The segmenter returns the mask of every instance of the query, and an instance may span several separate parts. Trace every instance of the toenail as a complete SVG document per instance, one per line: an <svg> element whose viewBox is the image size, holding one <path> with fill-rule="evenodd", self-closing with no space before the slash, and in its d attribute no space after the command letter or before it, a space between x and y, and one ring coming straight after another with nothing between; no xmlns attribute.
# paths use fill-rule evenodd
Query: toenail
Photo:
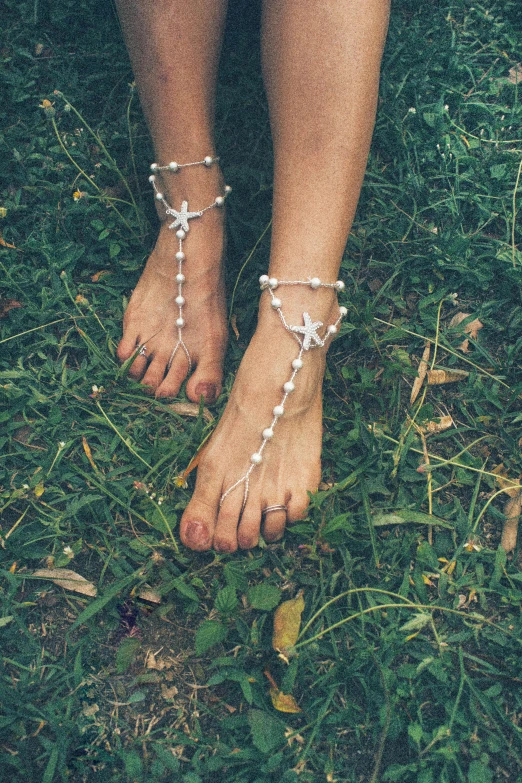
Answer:
<svg viewBox="0 0 522 783"><path fill-rule="evenodd" d="M200 382L195 389L195 393L198 398L202 396L204 397L205 402L210 403L215 402L217 395L217 389L216 385L212 383Z"/></svg>
<svg viewBox="0 0 522 783"><path fill-rule="evenodd" d="M215 542L214 547L217 552L225 553L229 553L233 551L233 545L229 542L220 542L222 543Z"/></svg>
<svg viewBox="0 0 522 783"><path fill-rule="evenodd" d="M197 522L189 522L186 528L186 538L188 543L195 546L204 546L211 542L208 529L204 524Z"/></svg>

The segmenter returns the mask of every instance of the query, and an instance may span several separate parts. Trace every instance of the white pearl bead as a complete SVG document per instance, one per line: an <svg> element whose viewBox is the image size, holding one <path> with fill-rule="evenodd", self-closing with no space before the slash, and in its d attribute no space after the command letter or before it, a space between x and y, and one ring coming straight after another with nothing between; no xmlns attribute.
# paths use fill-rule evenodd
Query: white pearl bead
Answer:
<svg viewBox="0 0 522 783"><path fill-rule="evenodd" d="M215 202L216 206L220 207L223 206L225 200L223 196L218 196L215 198Z"/></svg>
<svg viewBox="0 0 522 783"><path fill-rule="evenodd" d="M158 164L156 163L152 163L150 166L151 171L155 172L158 168Z"/></svg>
<svg viewBox="0 0 522 783"><path fill-rule="evenodd" d="M182 306L185 304L185 298L182 296L180 295L176 297L175 301L177 305Z"/></svg>
<svg viewBox="0 0 522 783"><path fill-rule="evenodd" d="M269 283L269 279L268 275L265 274L260 276L259 281L260 285L263 289L267 287Z"/></svg>
<svg viewBox="0 0 522 783"><path fill-rule="evenodd" d="M279 417L283 415L284 413L284 408L282 405L278 405L273 408L273 414L275 417Z"/></svg>
<svg viewBox="0 0 522 783"><path fill-rule="evenodd" d="M327 329L327 332L332 335L336 334L338 330L336 325L331 324L333 325L329 325Z"/></svg>
<svg viewBox="0 0 522 783"><path fill-rule="evenodd" d="M176 232L176 236L177 238L182 240L185 239L186 235L186 232L182 229L178 229Z"/></svg>
<svg viewBox="0 0 522 783"><path fill-rule="evenodd" d="M281 307L282 303L280 299L276 297L275 296L272 300L271 304L274 309L277 309Z"/></svg>
<svg viewBox="0 0 522 783"><path fill-rule="evenodd" d="M225 185L224 191L228 194L232 191L232 187L229 185Z"/></svg>
<svg viewBox="0 0 522 783"><path fill-rule="evenodd" d="M210 156L206 156L204 159L204 165L208 167L210 167L213 163L213 158Z"/></svg>
<svg viewBox="0 0 522 783"><path fill-rule="evenodd" d="M300 359L296 359L292 361L292 368L295 370L300 370L303 366L303 361Z"/></svg>
<svg viewBox="0 0 522 783"><path fill-rule="evenodd" d="M321 281L319 278L315 277L310 280L310 287L313 289L318 289L321 285Z"/></svg>
<svg viewBox="0 0 522 783"><path fill-rule="evenodd" d="M340 306L339 309L340 315L344 317L345 316L348 314L348 309L344 306Z"/></svg>
<svg viewBox="0 0 522 783"><path fill-rule="evenodd" d="M262 436L264 440L269 440L273 437L274 433L273 429L271 428L267 428L263 430Z"/></svg>
<svg viewBox="0 0 522 783"><path fill-rule="evenodd" d="M278 279L274 277L270 277L272 278L269 278L269 284L270 288L274 289L277 288L278 284Z"/></svg>
<svg viewBox="0 0 522 783"><path fill-rule="evenodd" d="M286 393L290 393L294 391L295 389L295 384L291 381L289 381L284 384L283 388Z"/></svg>
<svg viewBox="0 0 522 783"><path fill-rule="evenodd" d="M155 196L156 200L160 200L159 201L163 200L164 196L164 194L160 192L157 192Z"/></svg>
<svg viewBox="0 0 522 783"><path fill-rule="evenodd" d="M156 179L155 175L151 174L148 179L150 183L154 183Z"/></svg>
<svg viewBox="0 0 522 783"><path fill-rule="evenodd" d="M181 273L178 273L176 276L176 281L181 284L185 282L185 275Z"/></svg>
<svg viewBox="0 0 522 783"><path fill-rule="evenodd" d="M177 261L184 261L185 259L185 253L182 251L177 251L175 256Z"/></svg>
<svg viewBox="0 0 522 783"><path fill-rule="evenodd" d="M337 291L343 291L345 288L345 284L342 280L338 280L335 284L335 287Z"/></svg>
<svg viewBox="0 0 522 783"><path fill-rule="evenodd" d="M176 319L176 323L177 327L182 328L185 324L184 318L180 317Z"/></svg>
<svg viewBox="0 0 522 783"><path fill-rule="evenodd" d="M174 161L173 161L168 164L169 170L176 172L177 170L178 172L179 167L178 163Z"/></svg>
<svg viewBox="0 0 522 783"><path fill-rule="evenodd" d="M262 461L262 455L259 453L255 453L251 456L250 460L253 464L257 465L261 463Z"/></svg>

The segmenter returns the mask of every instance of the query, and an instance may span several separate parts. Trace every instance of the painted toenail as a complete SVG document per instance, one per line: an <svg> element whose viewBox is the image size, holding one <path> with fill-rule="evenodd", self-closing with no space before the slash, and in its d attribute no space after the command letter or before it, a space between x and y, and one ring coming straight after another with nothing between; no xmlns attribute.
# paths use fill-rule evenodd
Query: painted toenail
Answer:
<svg viewBox="0 0 522 783"><path fill-rule="evenodd" d="M195 546L204 546L210 543L210 538L208 529L204 524L197 522L191 522L187 524L186 533L186 538L188 543Z"/></svg>
<svg viewBox="0 0 522 783"><path fill-rule="evenodd" d="M233 545L229 542L223 542L221 543L215 542L215 547L216 551L223 553L229 553L233 551Z"/></svg>
<svg viewBox="0 0 522 783"><path fill-rule="evenodd" d="M217 395L217 388L215 384L211 383L200 382L196 387L195 393L198 398L202 396L204 397L205 402L210 403L215 402Z"/></svg>

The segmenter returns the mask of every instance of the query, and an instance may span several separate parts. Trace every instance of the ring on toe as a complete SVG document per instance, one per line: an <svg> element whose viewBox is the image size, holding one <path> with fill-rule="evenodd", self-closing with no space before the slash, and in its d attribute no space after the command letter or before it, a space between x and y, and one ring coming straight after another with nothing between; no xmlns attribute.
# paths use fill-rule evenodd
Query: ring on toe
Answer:
<svg viewBox="0 0 522 783"><path fill-rule="evenodd" d="M189 373L192 367L192 360L188 349L183 339L182 332L185 325L185 320L183 314L183 308L185 301L183 294L183 285L186 279L182 268L186 258L183 248L183 243L189 231L189 220L200 217L206 212L214 208L223 207L226 199L232 189L229 185L225 185L223 194L217 195L213 203L197 211L189 211L187 200L182 201L180 209L177 210L170 206L165 197L157 185L157 172L175 173L185 168L202 165L209 168L219 161L219 158L206 155L203 160L181 164L173 161L164 166L152 163L150 168L153 173L149 176L149 181L152 185L155 193L155 198L165 207L165 214L174 217L174 221L169 225L169 229L174 230L179 241L179 246L175 256L178 266L176 281L178 285L178 295L175 300L178 310L178 317L175 322L178 332L178 340L167 362L167 369L169 369L177 352L181 347L187 358Z"/></svg>
<svg viewBox="0 0 522 783"><path fill-rule="evenodd" d="M287 512L287 506L283 504L273 504L275 505L268 506L262 509L262 516L265 517L268 513L278 511L283 511Z"/></svg>

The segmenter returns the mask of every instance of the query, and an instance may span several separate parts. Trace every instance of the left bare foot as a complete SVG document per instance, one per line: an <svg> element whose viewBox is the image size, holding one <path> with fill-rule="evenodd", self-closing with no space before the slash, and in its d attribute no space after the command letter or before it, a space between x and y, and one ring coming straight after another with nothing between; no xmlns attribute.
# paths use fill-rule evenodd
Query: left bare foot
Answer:
<svg viewBox="0 0 522 783"><path fill-rule="evenodd" d="M325 347L304 352L302 367L295 378L295 390L288 396L284 414L277 422L273 438L267 442L262 461L251 473L248 497L243 511L244 485L240 485L220 503L221 496L249 469L251 456L260 448L263 430L272 422L274 407L280 404L285 383L292 373L292 363L300 349L294 337L283 329L277 314L271 307L269 295L266 291L262 296L258 326L241 364L224 414L200 462L194 494L181 520L181 539L188 548L203 551L213 547L216 551L227 552L255 547L261 531L266 541L275 541L282 537L286 522L295 522L304 516L308 505L308 492L317 490L321 472L322 410L322 381L325 364ZM322 321L325 327L338 319L339 311L334 292L330 288L315 292L301 287L288 287L283 294L283 310L289 324L301 324L306 310L314 321ZM287 511L272 511L263 519L262 509L279 504L287 505Z"/></svg>

